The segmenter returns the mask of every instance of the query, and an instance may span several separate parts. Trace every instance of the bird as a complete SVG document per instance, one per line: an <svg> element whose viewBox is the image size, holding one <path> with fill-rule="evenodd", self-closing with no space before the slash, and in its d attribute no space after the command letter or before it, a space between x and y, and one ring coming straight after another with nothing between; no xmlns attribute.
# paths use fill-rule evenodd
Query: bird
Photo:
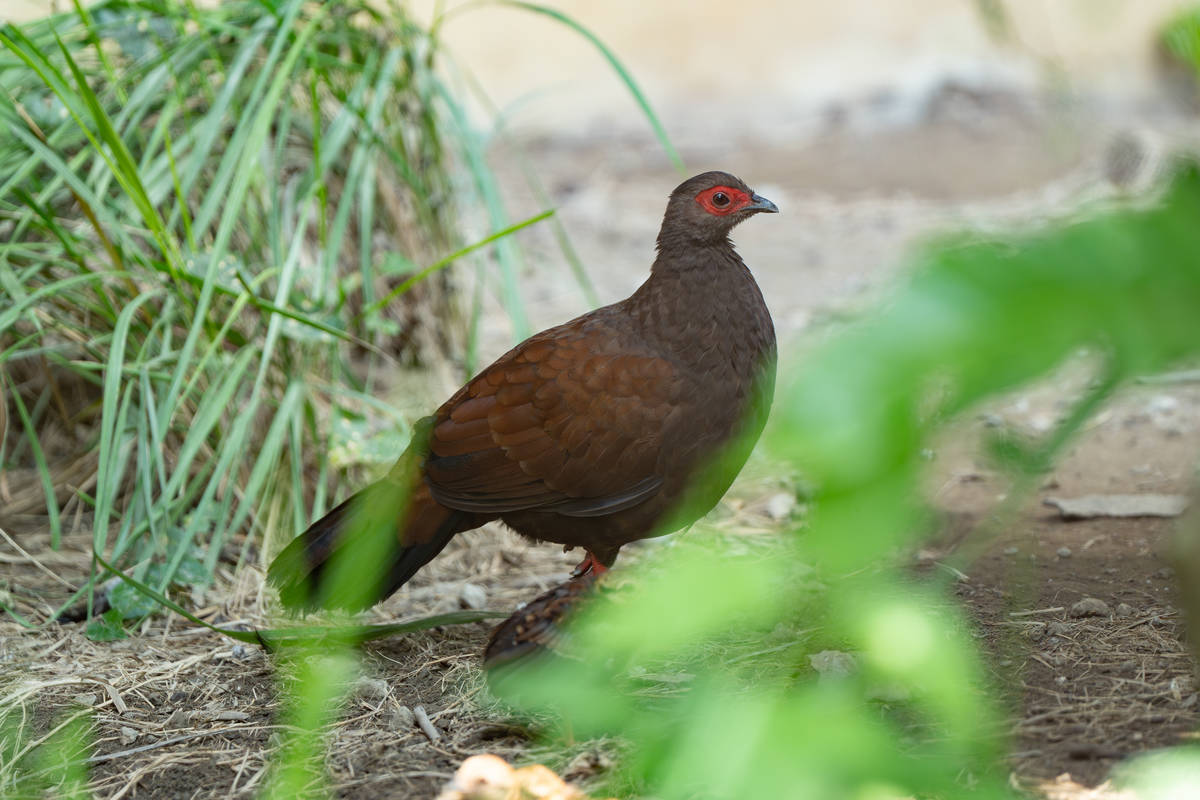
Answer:
<svg viewBox="0 0 1200 800"><path fill-rule="evenodd" d="M492 673L508 665L523 662L534 654L555 652L560 643L568 622L576 610L594 593L598 577L593 570L583 575L572 578L555 586L522 605L492 631L483 653L483 667Z"/></svg>
<svg viewBox="0 0 1200 800"><path fill-rule="evenodd" d="M287 610L365 610L395 592L461 532L498 520L528 539L584 549L585 555L573 575L599 575L613 565L623 544L685 528L716 505L743 466L765 425L775 385L776 343L773 323L761 290L729 238L734 227L757 213L778 213L778 207L729 173L711 170L684 181L670 193L648 278L628 297L531 336L477 374L433 413L416 424L410 445L384 477L342 502L291 541L273 560L267 573Z"/></svg>

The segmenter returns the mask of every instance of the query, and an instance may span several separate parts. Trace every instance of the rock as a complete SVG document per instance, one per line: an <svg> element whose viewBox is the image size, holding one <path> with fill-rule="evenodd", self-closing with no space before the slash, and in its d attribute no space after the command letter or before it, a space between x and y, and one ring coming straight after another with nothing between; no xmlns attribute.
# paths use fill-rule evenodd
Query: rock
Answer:
<svg viewBox="0 0 1200 800"><path fill-rule="evenodd" d="M1071 616L1078 618L1085 617L1098 617L1110 615L1110 609L1107 603L1096 598L1084 598L1072 606L1070 610Z"/></svg>
<svg viewBox="0 0 1200 800"><path fill-rule="evenodd" d="M94 706L97 702L97 695L94 693L82 693L74 696L73 701L78 704L83 706L90 707Z"/></svg>
<svg viewBox="0 0 1200 800"><path fill-rule="evenodd" d="M1072 550L1068 547L1064 546L1057 549L1056 553L1059 557L1064 559L1072 557Z"/></svg>
<svg viewBox="0 0 1200 800"><path fill-rule="evenodd" d="M857 661L853 655L844 651L826 650L809 656L810 664L819 675L819 681L835 680L847 677L855 673L858 667Z"/></svg>
<svg viewBox="0 0 1200 800"><path fill-rule="evenodd" d="M1047 626L1046 633L1052 636L1065 636L1069 634L1071 630L1070 626L1066 623L1061 621L1052 621Z"/></svg>
<svg viewBox="0 0 1200 800"><path fill-rule="evenodd" d="M133 743L139 736L138 732L133 728L126 726L122 726L119 731L119 740L121 744L127 746Z"/></svg>
<svg viewBox="0 0 1200 800"><path fill-rule="evenodd" d="M1086 519L1100 517L1177 517L1187 508L1187 497L1183 495L1161 494L1147 494L1118 494L1088 495L1075 498L1063 498L1051 497L1044 500L1045 505L1057 508L1064 519Z"/></svg>
<svg viewBox="0 0 1200 800"><path fill-rule="evenodd" d="M385 680L364 675L355 680L352 691L353 696L368 703L378 704L386 700L390 694L390 688Z"/></svg>
<svg viewBox="0 0 1200 800"><path fill-rule="evenodd" d="M466 609L471 609L476 610L484 608L487 602L487 597L486 592L483 587L473 583L464 583L459 590L458 597L460 606Z"/></svg>
<svg viewBox="0 0 1200 800"><path fill-rule="evenodd" d="M389 724L392 729L398 731L406 731L412 728L415 724L415 716L412 710L406 705L398 705L392 711L390 715Z"/></svg>
<svg viewBox="0 0 1200 800"><path fill-rule="evenodd" d="M1126 618L1134 616L1135 612L1132 606L1126 603L1119 603L1114 612L1117 617Z"/></svg>
<svg viewBox="0 0 1200 800"><path fill-rule="evenodd" d="M190 714L180 709L176 709L166 720L163 724L163 728L167 730L181 729L190 727L191 723L191 719Z"/></svg>

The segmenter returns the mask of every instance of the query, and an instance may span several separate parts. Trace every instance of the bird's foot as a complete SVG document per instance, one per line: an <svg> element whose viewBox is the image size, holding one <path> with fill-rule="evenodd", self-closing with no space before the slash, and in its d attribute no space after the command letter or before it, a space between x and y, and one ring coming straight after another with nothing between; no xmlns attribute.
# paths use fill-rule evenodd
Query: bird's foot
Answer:
<svg viewBox="0 0 1200 800"><path fill-rule="evenodd" d="M603 564L590 551L586 551L586 558L578 564L571 573L571 578L578 578L590 573L595 577L599 577L608 571L608 567Z"/></svg>

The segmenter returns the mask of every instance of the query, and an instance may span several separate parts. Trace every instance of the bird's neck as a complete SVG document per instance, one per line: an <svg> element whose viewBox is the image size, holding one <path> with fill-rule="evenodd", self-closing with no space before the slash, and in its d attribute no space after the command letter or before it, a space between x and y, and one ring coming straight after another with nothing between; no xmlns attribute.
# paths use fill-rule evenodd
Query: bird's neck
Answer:
<svg viewBox="0 0 1200 800"><path fill-rule="evenodd" d="M681 359L713 358L723 360L733 357L745 357L752 360L774 348L774 330L762 294L748 269L728 240L706 245L697 243L660 249L648 279L628 301L630 311L647 342L678 354Z"/></svg>

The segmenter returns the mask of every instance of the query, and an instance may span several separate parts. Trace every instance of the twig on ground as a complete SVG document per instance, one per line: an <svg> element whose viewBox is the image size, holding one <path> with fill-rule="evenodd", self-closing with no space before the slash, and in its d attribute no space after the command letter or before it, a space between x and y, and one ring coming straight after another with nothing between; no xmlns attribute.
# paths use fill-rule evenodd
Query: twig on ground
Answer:
<svg viewBox="0 0 1200 800"><path fill-rule="evenodd" d="M427 713L423 706L418 705L413 708L413 713L418 726L431 742L436 744L440 739L440 734L431 722Z"/></svg>
<svg viewBox="0 0 1200 800"><path fill-rule="evenodd" d="M95 755L85 761L90 764L97 764L115 760L148 751L196 739L214 736L241 731L251 731L260 730L270 727L282 727L278 726L248 725L247 726L233 727L198 731L191 733L169 738L114 753Z"/></svg>
<svg viewBox="0 0 1200 800"><path fill-rule="evenodd" d="M1048 613L1055 613L1065 611L1065 607L1061 606L1016 612L1009 612L1009 617L1017 617Z"/></svg>

